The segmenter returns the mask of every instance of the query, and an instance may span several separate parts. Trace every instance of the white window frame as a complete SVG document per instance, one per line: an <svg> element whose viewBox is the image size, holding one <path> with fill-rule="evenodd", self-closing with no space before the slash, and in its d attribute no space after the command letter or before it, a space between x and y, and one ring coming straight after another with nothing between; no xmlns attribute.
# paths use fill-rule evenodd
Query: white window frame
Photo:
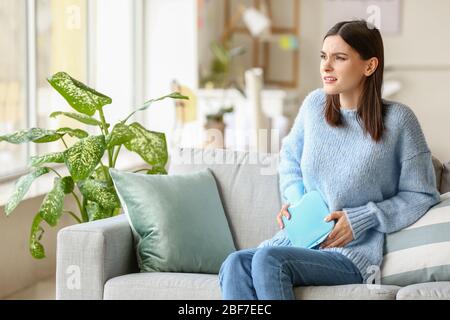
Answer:
<svg viewBox="0 0 450 320"><path fill-rule="evenodd" d="M37 127L37 53L36 38L37 34L36 21L36 0L25 0L26 20L26 30L25 34L26 42L25 65L26 63L25 86L25 104L24 109L26 117L26 129ZM130 19L134 22L131 29L132 49L132 89L133 105L129 107L137 106L143 102L145 92L144 91L146 81L145 72L145 55L144 51L145 21L145 0L129 0L132 7L132 12L134 19ZM87 0L87 16L86 39L87 43L86 48L87 61L86 65L87 85L95 87L95 44L96 35L95 25L97 0ZM16 179L29 172L29 168L25 167L11 173L0 175L0 183L6 183ZM26 153L27 161L32 156L37 155L37 146L33 143L26 143ZM141 113L137 113L135 119L145 125L146 117ZM55 165L56 168L65 166L64 165Z"/></svg>

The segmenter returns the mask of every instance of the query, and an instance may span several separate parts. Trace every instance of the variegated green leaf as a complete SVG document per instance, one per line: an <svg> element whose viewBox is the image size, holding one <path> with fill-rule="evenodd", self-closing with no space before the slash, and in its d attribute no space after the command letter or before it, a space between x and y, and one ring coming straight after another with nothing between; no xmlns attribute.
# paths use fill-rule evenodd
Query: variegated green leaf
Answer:
<svg viewBox="0 0 450 320"><path fill-rule="evenodd" d="M89 134L85 131L81 129L73 129L71 128L66 127L58 129L57 128L56 132L61 135L63 135L67 134L72 137L76 137L82 139L82 138L86 138Z"/></svg>
<svg viewBox="0 0 450 320"><path fill-rule="evenodd" d="M83 180L89 177L99 163L105 151L105 138L102 136L90 136L79 141L70 148L64 151L65 163L69 171L75 182L78 181Z"/></svg>
<svg viewBox="0 0 450 320"><path fill-rule="evenodd" d="M113 209L120 206L120 202L113 186L109 186L105 181L87 180L82 181L78 184L79 188L85 199L96 202L102 207L106 209Z"/></svg>
<svg viewBox="0 0 450 320"><path fill-rule="evenodd" d="M109 173L109 167L105 166L103 166L100 164L94 171L91 176L94 180L96 180L109 181L109 177L105 176L105 171L108 175Z"/></svg>
<svg viewBox="0 0 450 320"><path fill-rule="evenodd" d="M154 174L167 175L167 172L164 167L154 166L153 165L152 169L148 170L147 173L148 174L152 175Z"/></svg>
<svg viewBox="0 0 450 320"><path fill-rule="evenodd" d="M19 144L27 142L44 143L50 142L58 140L61 136L53 130L48 130L40 128L32 128L28 130L21 130L11 134L5 135L0 136L0 141L4 141L15 144Z"/></svg>
<svg viewBox="0 0 450 320"><path fill-rule="evenodd" d="M45 251L43 245L39 242L41 239L44 232L43 228L40 225L41 221L42 223L42 218L38 212L33 220L33 221L30 234L29 247L30 252L33 257L37 259L41 259L45 258Z"/></svg>
<svg viewBox="0 0 450 320"><path fill-rule="evenodd" d="M104 106L111 103L112 99L106 95L102 94L80 82L64 72L58 72L48 79L48 81L65 99L76 111L91 116L98 110Z"/></svg>
<svg viewBox="0 0 450 320"><path fill-rule="evenodd" d="M150 131L146 129L138 123L134 123L129 126L134 135L134 138L124 144L128 150L135 152L140 155L142 159L153 166L163 167L166 165L168 158L167 146L165 137L164 133Z"/></svg>
<svg viewBox="0 0 450 320"><path fill-rule="evenodd" d="M72 192L74 188L74 182L71 176L66 176L62 178L61 179L61 183L63 190L65 194L68 194Z"/></svg>
<svg viewBox="0 0 450 320"><path fill-rule="evenodd" d="M54 118L60 115L63 115L70 118L74 119L82 123L93 126L101 126L101 122L98 120L92 117L83 114L71 112L67 112L57 111L50 114L50 117Z"/></svg>
<svg viewBox="0 0 450 320"><path fill-rule="evenodd" d="M122 123L117 123L114 127L110 134L106 137L107 148L110 148L114 146L124 144L124 143L129 141L134 137L133 132L129 129L128 125L126 125Z"/></svg>
<svg viewBox="0 0 450 320"><path fill-rule="evenodd" d="M108 218L113 216L114 214L114 209L106 209L102 207L97 203L93 201L87 201L86 209L89 217L89 221L93 221Z"/></svg>
<svg viewBox="0 0 450 320"><path fill-rule="evenodd" d="M140 108L137 110L144 110L148 108L153 102L159 101L167 98L176 99L189 100L189 97L183 95L178 92L173 92L173 93L166 95L156 99L152 99L144 103L144 105Z"/></svg>
<svg viewBox="0 0 450 320"><path fill-rule="evenodd" d="M64 163L64 154L60 152L56 152L58 153L54 153L38 156L34 156L30 158L30 166L36 167L41 165L45 163Z"/></svg>
<svg viewBox="0 0 450 320"><path fill-rule="evenodd" d="M23 198L29 189L34 180L44 174L48 173L49 169L45 167L41 167L34 170L26 175L19 178L15 185L15 189L13 193L9 199L5 207L5 212L8 217L11 213L17 206Z"/></svg>
<svg viewBox="0 0 450 320"><path fill-rule="evenodd" d="M168 98L176 99L180 99L189 100L189 97L182 95L178 92L173 92L173 93L161 97L156 99L152 99L144 103L143 106L135 110L125 118L122 122L124 123L132 116L137 112L139 111L143 111L150 107L152 103L158 101Z"/></svg>
<svg viewBox="0 0 450 320"><path fill-rule="evenodd" d="M53 189L46 195L42 203L40 208L39 213L43 220L44 220L51 226L56 226L57 223L63 212L64 199L65 195L63 186L61 178L55 178L54 183Z"/></svg>

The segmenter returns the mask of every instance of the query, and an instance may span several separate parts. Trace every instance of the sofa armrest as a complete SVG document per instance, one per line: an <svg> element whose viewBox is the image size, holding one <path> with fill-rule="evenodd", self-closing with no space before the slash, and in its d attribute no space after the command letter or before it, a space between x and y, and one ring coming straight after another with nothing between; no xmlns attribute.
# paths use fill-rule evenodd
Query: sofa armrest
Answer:
<svg viewBox="0 0 450 320"><path fill-rule="evenodd" d="M103 299L104 286L107 280L117 276L138 271L136 257L134 249L132 231L125 215L122 214L118 216L92 222L70 226L59 231L57 239L56 297L58 299Z"/></svg>

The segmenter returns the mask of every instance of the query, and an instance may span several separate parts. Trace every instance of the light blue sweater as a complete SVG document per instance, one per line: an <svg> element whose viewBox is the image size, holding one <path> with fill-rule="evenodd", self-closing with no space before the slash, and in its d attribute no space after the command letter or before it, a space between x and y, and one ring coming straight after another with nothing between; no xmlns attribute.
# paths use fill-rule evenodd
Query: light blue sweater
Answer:
<svg viewBox="0 0 450 320"><path fill-rule="evenodd" d="M385 233L391 233L407 227L421 217L428 209L439 201L439 193L436 187L436 180L430 152L418 120L412 110L407 106L394 102L383 100L388 105L384 121L386 129L381 142L375 143L369 134L364 135L364 131L358 122L356 110L341 109L341 114L345 127L334 128L327 123L324 115L326 95L322 89L317 89L309 94L305 99L289 134L283 139L280 155L279 173L281 195L293 183L303 182L306 191L317 190L322 194L331 212L336 211L345 211L353 232L354 240L342 248L318 249L320 250L340 252L353 261L360 271L365 282L374 272L373 266L380 266L382 262L384 238ZM265 241L259 246L272 245L291 245L283 229L271 239Z"/></svg>

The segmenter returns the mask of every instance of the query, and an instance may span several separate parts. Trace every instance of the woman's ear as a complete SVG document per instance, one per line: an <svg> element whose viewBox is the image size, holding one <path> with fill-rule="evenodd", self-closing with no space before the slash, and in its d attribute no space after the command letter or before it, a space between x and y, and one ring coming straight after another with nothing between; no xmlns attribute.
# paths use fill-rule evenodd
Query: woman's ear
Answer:
<svg viewBox="0 0 450 320"><path fill-rule="evenodd" d="M368 77L372 75L376 70L378 66L379 62L377 58L376 57L372 57L374 58L369 59L366 65L366 68L364 73L366 77Z"/></svg>

